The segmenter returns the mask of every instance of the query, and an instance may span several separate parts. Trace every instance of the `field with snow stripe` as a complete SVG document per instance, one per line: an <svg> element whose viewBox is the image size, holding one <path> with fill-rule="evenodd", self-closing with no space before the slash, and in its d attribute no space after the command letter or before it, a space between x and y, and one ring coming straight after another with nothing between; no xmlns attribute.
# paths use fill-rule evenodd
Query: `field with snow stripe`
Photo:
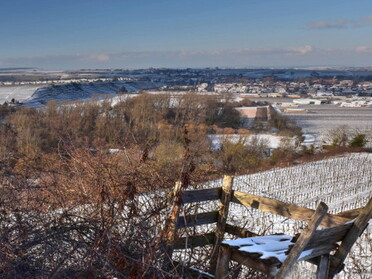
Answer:
<svg viewBox="0 0 372 279"><path fill-rule="evenodd" d="M330 130L336 129L341 126L345 125L349 126L353 130L357 130L360 132L371 136L372 126L372 108L367 107L355 108L346 108L328 104L316 106L315 105L301 106L301 108L311 111L311 113L300 114L290 113L286 113L287 116L295 120L305 133L313 135L317 144L319 144L326 138ZM370 142L368 147L372 146Z"/></svg>

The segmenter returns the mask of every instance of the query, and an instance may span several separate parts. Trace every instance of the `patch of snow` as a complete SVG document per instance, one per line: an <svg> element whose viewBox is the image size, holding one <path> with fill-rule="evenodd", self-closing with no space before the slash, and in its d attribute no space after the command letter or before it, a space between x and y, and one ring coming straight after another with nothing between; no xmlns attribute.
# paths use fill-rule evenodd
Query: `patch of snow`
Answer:
<svg viewBox="0 0 372 279"><path fill-rule="evenodd" d="M282 263L286 260L288 250L291 245L294 245L294 242L292 241L293 237L288 235L269 235L267 236L262 236L246 238L238 239L234 240L224 241L222 243L230 246L231 247L239 247L238 251L255 254L260 254L259 258L262 259L276 258ZM299 257L299 260L308 256L312 253L312 249L303 251Z"/></svg>
<svg viewBox="0 0 372 279"><path fill-rule="evenodd" d="M276 258L283 263L287 256L286 253L291 245L295 244L291 241L294 237L287 235L270 235L268 236L263 236L246 238L228 241L223 241L224 244L235 247L239 247L239 251L250 253L255 253L260 254L259 258L263 259Z"/></svg>
<svg viewBox="0 0 372 279"><path fill-rule="evenodd" d="M208 135L208 137L212 142L212 148L213 150L217 150L221 149L221 145L224 139L228 140L232 143L238 143L242 139L243 143L247 145L252 144L252 142L261 143L267 145L268 148L272 148L274 149L278 148L283 137L274 135L267 134L247 135L239 135L235 134L231 135L213 134Z"/></svg>

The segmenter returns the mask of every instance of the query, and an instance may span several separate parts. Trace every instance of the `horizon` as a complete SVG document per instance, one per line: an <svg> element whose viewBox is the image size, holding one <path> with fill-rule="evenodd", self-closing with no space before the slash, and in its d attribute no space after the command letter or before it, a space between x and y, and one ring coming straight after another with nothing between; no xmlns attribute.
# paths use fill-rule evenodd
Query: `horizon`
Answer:
<svg viewBox="0 0 372 279"><path fill-rule="evenodd" d="M13 72L34 72L38 73L43 72L72 72L79 71L77 72L92 71L136 71L159 70L189 70L187 69L196 70L248 70L246 71L255 70L283 70L306 71L347 71L345 70L359 72L368 71L372 71L372 66L340 66L334 65L322 66L312 65L306 66L307 65L303 66L266 66L268 67L261 66L239 67L207 67L164 67L122 68L86 68L64 69L45 69L33 67L10 67L0 68L0 72L6 73Z"/></svg>
<svg viewBox="0 0 372 279"><path fill-rule="evenodd" d="M360 0L357 5L350 1L342 1L330 0L325 3L319 0L301 3L293 0L279 1L269 0L264 2L235 0L227 3L223 0L209 1L190 1L186 2L165 0L158 1L142 0L136 2L112 0L105 4L98 0L66 1L62 5L56 1L37 0L33 1L20 0L16 3L7 2L2 5L2 17L0 17L2 44L0 51L0 68L34 68L50 70L107 69L190 68L283 68L306 67L372 67L372 39L369 35L372 30L372 2L365 0Z"/></svg>
<svg viewBox="0 0 372 279"><path fill-rule="evenodd" d="M372 66L360 66L338 65L328 65L324 66L314 65L305 65L283 66L260 66L238 67L227 67L229 66L221 67L217 66L213 67L208 66L202 67L154 67L122 68L118 67L106 68L86 68L64 69L46 69L34 67L0 67L0 72L14 72L18 71L21 72L25 71L46 72L56 72L85 71L125 71L166 70L189 70L187 69L196 70L289 70L310 71L314 70L319 71L343 71L347 70L354 71L367 71L372 70Z"/></svg>

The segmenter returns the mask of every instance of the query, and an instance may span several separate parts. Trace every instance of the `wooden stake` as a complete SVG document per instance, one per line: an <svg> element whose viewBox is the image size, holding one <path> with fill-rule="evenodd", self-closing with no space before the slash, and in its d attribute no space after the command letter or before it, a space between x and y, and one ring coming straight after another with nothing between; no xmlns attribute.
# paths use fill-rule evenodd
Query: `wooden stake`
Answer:
<svg viewBox="0 0 372 279"><path fill-rule="evenodd" d="M182 205L182 183L177 181L173 193L174 202L173 203L171 212L169 217L165 226L165 236L166 242L165 253L165 257L162 268L164 270L169 270L170 266L172 263L172 256L174 248L177 221L179 216L180 209Z"/></svg>
<svg viewBox="0 0 372 279"><path fill-rule="evenodd" d="M219 215L217 224L216 235L216 242L212 252L210 263L210 268L209 272L212 274L215 274L217 265L218 255L224 235L225 231L229 208L229 204L232 196L233 176L224 176L223 181L223 185L221 194L220 205Z"/></svg>
<svg viewBox="0 0 372 279"><path fill-rule="evenodd" d="M307 227L301 234L294 245L280 269L274 278L277 279L283 279L289 273L310 240L316 229L319 225L326 214L328 209L328 207L325 203L321 202L318 206L309 223Z"/></svg>
<svg viewBox="0 0 372 279"><path fill-rule="evenodd" d="M218 279L226 279L228 275L229 271L229 264L231 256L231 249L228 247L221 247L221 249L218 260L218 264L215 278Z"/></svg>
<svg viewBox="0 0 372 279"><path fill-rule="evenodd" d="M331 258L330 273L329 278L333 278L336 274L340 272L343 266L343 263L351 249L353 245L364 230L368 224L369 220L372 218L372 198L370 198L367 204L361 211L359 215L354 222L352 227L347 234L341 244L339 248L336 252Z"/></svg>
<svg viewBox="0 0 372 279"><path fill-rule="evenodd" d="M329 254L325 254L327 255L323 255L320 257L320 261L317 270L316 278L319 279L327 279L328 277L329 270L329 266L330 260L329 262L330 256Z"/></svg>

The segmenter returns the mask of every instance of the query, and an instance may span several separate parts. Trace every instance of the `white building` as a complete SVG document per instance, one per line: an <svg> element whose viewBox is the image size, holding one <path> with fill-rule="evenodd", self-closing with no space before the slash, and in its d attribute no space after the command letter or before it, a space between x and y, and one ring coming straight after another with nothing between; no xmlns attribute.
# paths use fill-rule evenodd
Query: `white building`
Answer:
<svg viewBox="0 0 372 279"><path fill-rule="evenodd" d="M322 102L322 100L316 99L295 99L294 98L293 103L301 105L320 105Z"/></svg>

